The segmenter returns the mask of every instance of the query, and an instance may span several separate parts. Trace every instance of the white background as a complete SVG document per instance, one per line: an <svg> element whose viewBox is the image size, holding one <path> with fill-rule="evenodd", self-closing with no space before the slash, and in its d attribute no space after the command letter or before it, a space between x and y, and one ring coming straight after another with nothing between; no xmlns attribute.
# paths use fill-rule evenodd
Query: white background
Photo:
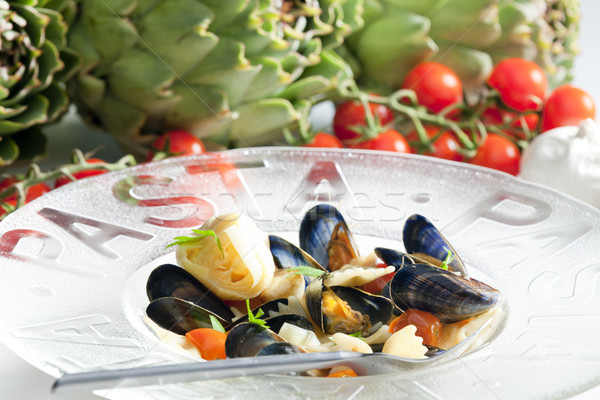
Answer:
<svg viewBox="0 0 600 400"><path fill-rule="evenodd" d="M100 400L100 398L92 395L59 396L50 394L50 389L54 379L26 363L0 342L0 400ZM600 14L600 0L581 0L583 14L580 37L581 52L576 61L574 72L575 78L573 84L584 89L591 94L600 109L600 23L598 18ZM42 168L47 168L57 164L67 162L71 149L76 147L86 151L94 150L100 143L103 147L96 155L109 161L115 161L121 154L114 142L107 135L83 126L71 115L50 131L50 153L53 158L41 164ZM573 398L577 400L590 400L600 398L600 387L596 389Z"/></svg>

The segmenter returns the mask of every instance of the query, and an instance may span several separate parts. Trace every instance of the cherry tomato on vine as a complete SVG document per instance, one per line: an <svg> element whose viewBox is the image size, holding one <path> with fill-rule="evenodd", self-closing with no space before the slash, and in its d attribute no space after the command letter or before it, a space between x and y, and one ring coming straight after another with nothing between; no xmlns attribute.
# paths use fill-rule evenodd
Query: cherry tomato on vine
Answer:
<svg viewBox="0 0 600 400"><path fill-rule="evenodd" d="M413 325L417 328L416 335L423 338L423 345L437 346L439 344L442 325L439 319L432 314L428 312L415 309L407 309L404 313L392 321L389 326L389 332L394 333L409 325Z"/></svg>
<svg viewBox="0 0 600 400"><path fill-rule="evenodd" d="M516 176L519 172L520 154L518 147L511 141L505 137L492 133L488 133L486 139L480 146L475 156L470 161L471 164L487 167L503 171Z"/></svg>
<svg viewBox="0 0 600 400"><path fill-rule="evenodd" d="M381 292L386 284L393 278L395 272L392 272L374 280L363 285L363 290L370 293L377 294ZM383 263L378 263L376 266L379 268L385 268L388 266Z"/></svg>
<svg viewBox="0 0 600 400"><path fill-rule="evenodd" d="M151 145L151 150L147 157L148 161L152 159L155 153L159 152L163 152L170 156L181 156L199 154L206 152L203 142L191 133L187 131L179 130L174 130L163 133Z"/></svg>
<svg viewBox="0 0 600 400"><path fill-rule="evenodd" d="M91 169L89 170L85 170L73 173L73 177L77 180L83 179L89 177L102 174L109 172L104 169ZM66 184L67 184L73 181L66 176L62 176L56 179L54 187L57 188ZM104 163L102 159L92 158L85 161L89 163L94 164Z"/></svg>
<svg viewBox="0 0 600 400"><path fill-rule="evenodd" d="M227 337L226 333L221 332L210 328L198 328L186 333L186 339L195 346L197 347L203 359L207 360L226 359L225 346L225 342Z"/></svg>
<svg viewBox="0 0 600 400"><path fill-rule="evenodd" d="M421 154L454 161L463 161L464 157L459 151L460 147L459 143L455 136L449 131L443 131L432 144L433 148L433 151L426 150ZM437 135L441 128L436 126L427 125L425 129L427 135L430 139L436 135ZM406 138L411 142L418 142L419 138L417 132L413 130Z"/></svg>
<svg viewBox="0 0 600 400"><path fill-rule="evenodd" d="M349 101L339 105L336 109L333 121L333 129L335 134L342 142L355 140L362 136L361 128L367 129L367 121L365 109L359 101ZM385 126L391 123L394 118L393 112L387 106L373 103L368 103L369 109L374 118L376 123L381 126Z"/></svg>
<svg viewBox="0 0 600 400"><path fill-rule="evenodd" d="M542 69L535 62L520 58L507 58L496 65L487 81L490 86L498 91L504 104L517 111L540 110L542 105L548 86L546 77Z"/></svg>
<svg viewBox="0 0 600 400"><path fill-rule="evenodd" d="M411 153L410 145L404 136L394 129L390 129L381 133L375 138L354 144L353 147L358 149L379 150L390 151L402 153Z"/></svg>
<svg viewBox="0 0 600 400"><path fill-rule="evenodd" d="M425 62L417 65L409 71L401 86L404 89L411 89L415 91L419 103L435 113L439 112L451 105L463 102L463 89L461 81L455 72L446 66L442 64L434 62Z"/></svg>
<svg viewBox="0 0 600 400"><path fill-rule="evenodd" d="M27 188L25 196L25 203L29 202L41 196L46 193L51 191L51 187L42 182L33 185ZM9 188L19 181L16 177L10 176L0 181L0 192L5 190ZM12 205L16 205L17 196L16 194L8 197L3 200L5 202Z"/></svg>
<svg viewBox="0 0 600 400"><path fill-rule="evenodd" d="M594 100L588 93L578 88L568 85L563 85L555 89L550 95L546 101L542 115L542 132L561 126L577 126L582 121L588 118L594 119L596 112Z"/></svg>
<svg viewBox="0 0 600 400"><path fill-rule="evenodd" d="M343 148L342 142L336 137L332 135L322 132L318 132L313 138L310 142L303 145L303 147L320 148Z"/></svg>

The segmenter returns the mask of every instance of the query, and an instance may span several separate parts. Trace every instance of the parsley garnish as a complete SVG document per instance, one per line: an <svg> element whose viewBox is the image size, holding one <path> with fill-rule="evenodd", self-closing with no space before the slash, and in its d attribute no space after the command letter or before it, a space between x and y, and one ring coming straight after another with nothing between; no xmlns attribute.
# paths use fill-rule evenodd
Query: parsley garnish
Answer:
<svg viewBox="0 0 600 400"><path fill-rule="evenodd" d="M440 266L440 268L447 270L448 270L448 264L451 263L454 258L454 254L449 249L445 248L446 249L448 253L445 259Z"/></svg>
<svg viewBox="0 0 600 400"><path fill-rule="evenodd" d="M294 274L299 275L306 275L316 277L318 277L325 273L325 271L315 268L308 266L300 266L296 267L288 268L287 271L290 272L290 275Z"/></svg>
<svg viewBox="0 0 600 400"><path fill-rule="evenodd" d="M255 316L250 308L249 299L246 299L246 302L248 314L248 320L249 322L260 326L266 329L270 328L269 327L264 320L260 319L260 317L264 315L264 313L260 307L258 311Z"/></svg>
<svg viewBox="0 0 600 400"><path fill-rule="evenodd" d="M223 257L225 257L224 252L220 240L215 232L211 230L204 230L192 229L192 232L198 236L181 236L173 238L176 241L168 245L164 248L168 248L172 246L190 243L198 240L208 236L213 236L215 240L217 246Z"/></svg>
<svg viewBox="0 0 600 400"><path fill-rule="evenodd" d="M220 332L225 333L225 330L223 326L215 316L211 315L209 315L212 327L212 329L213 329Z"/></svg>
<svg viewBox="0 0 600 400"><path fill-rule="evenodd" d="M351 334L349 334L349 336L358 338L364 341L366 339L362 337L362 333L359 331Z"/></svg>

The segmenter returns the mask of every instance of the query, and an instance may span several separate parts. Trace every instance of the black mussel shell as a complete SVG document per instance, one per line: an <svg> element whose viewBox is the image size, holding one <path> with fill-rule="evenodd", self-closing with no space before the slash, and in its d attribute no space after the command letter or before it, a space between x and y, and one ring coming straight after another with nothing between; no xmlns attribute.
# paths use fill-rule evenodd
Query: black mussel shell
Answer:
<svg viewBox="0 0 600 400"><path fill-rule="evenodd" d="M163 264L155 269L150 275L147 281L146 289L148 297L150 301L165 297L175 297L193 303L230 323L234 316L229 307L223 303L220 299L189 273L184 269L172 264Z"/></svg>
<svg viewBox="0 0 600 400"><path fill-rule="evenodd" d="M341 213L334 207L327 204L320 204L309 210L305 215L301 223L299 235L299 239L300 247L309 254L322 266L329 271L340 268L347 261L358 256L358 250L350 231ZM336 254L336 260L330 260L330 254Z"/></svg>
<svg viewBox="0 0 600 400"><path fill-rule="evenodd" d="M415 214L408 218L403 229L403 241L406 252L410 254L418 255L425 255L441 262L445 260L450 250L455 257L448 264L448 268L452 271L458 272L462 275L467 276L466 268L454 249L441 233L428 219L421 215Z"/></svg>
<svg viewBox="0 0 600 400"><path fill-rule="evenodd" d="M319 270L326 271L317 261L306 252L283 238L273 235L269 235L270 250L277 268L283 269L306 266L308 266ZM310 276L305 275L305 280L307 284L312 280Z"/></svg>
<svg viewBox="0 0 600 400"><path fill-rule="evenodd" d="M434 346L428 345L423 345L427 348L427 352L425 354L426 357L438 356L444 353L446 351L442 349Z"/></svg>
<svg viewBox="0 0 600 400"><path fill-rule="evenodd" d="M265 356L274 355L289 354L293 354L304 353L301 349L294 345L290 343L286 342L275 342L277 343L272 343L264 347L255 354L255 356Z"/></svg>
<svg viewBox="0 0 600 400"><path fill-rule="evenodd" d="M281 315L269 318L264 319L267 324L271 330L275 332L279 332L284 323L288 323L299 327L306 330L314 331L314 327L310 321L306 318L300 315L289 314L287 315Z"/></svg>
<svg viewBox="0 0 600 400"><path fill-rule="evenodd" d="M207 310L200 307L193 303L173 297L163 297L153 301L147 306L146 313L148 317L158 325L163 328L180 335L184 335L190 331L199 328L212 328L210 316L213 315L226 329L228 322Z"/></svg>
<svg viewBox="0 0 600 400"><path fill-rule="evenodd" d="M427 264L415 264L413 265L406 265L398 269L390 283L390 292L392 300L398 308L405 310L411 308L430 312L443 323L454 323L481 314L495 306L500 298L500 293L495 289L475 279L464 277L443 269Z"/></svg>
<svg viewBox="0 0 600 400"><path fill-rule="evenodd" d="M245 322L235 326L228 332L225 344L226 354L227 358L248 357L254 357L265 347L271 344L279 342L284 342L284 340L269 329L263 327L253 323Z"/></svg>

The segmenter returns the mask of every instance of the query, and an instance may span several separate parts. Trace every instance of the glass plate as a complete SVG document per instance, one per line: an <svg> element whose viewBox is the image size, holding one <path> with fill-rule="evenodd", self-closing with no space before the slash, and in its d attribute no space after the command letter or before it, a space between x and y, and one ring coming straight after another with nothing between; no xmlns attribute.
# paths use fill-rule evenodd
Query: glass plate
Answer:
<svg viewBox="0 0 600 400"><path fill-rule="evenodd" d="M457 360L425 370L343 380L274 376L104 391L99 394L110 399L298 399L467 398L564 398L600 385L600 295L600 247L599 210L558 193L487 169L416 156L353 151L264 148L166 160L84 180L57 189L7 217L0 225L0 337L24 359L53 376L71 372L190 361L186 354L160 342L145 323L145 281L152 268L174 257L164 246L214 214L240 211L254 219L263 230L294 234L305 211L317 202L330 202L344 213L354 233L374 241L400 240L404 219L417 212L434 221L469 266L506 295L509 312L502 331L484 347Z"/></svg>

